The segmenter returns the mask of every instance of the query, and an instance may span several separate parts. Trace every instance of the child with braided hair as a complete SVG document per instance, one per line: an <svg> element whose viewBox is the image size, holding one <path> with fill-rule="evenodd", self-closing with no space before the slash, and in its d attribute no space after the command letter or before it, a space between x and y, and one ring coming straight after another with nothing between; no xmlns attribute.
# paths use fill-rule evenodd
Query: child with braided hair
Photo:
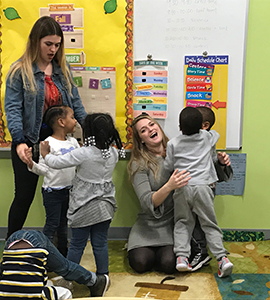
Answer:
<svg viewBox="0 0 270 300"><path fill-rule="evenodd" d="M89 237L90 237L96 264L96 274L108 274L108 251L107 238L108 230L116 208L115 189L112 179L113 170L118 161L119 155L124 156L122 145L118 132L114 125L112 117L108 114L100 113L94 113L86 116L83 125L84 146L62 156L57 156L50 154L50 148L47 142L41 142L41 154L44 158L46 164L51 167L59 169L73 166L77 166L77 172L73 181L73 186L70 192L70 201L67 215L72 234L69 248L67 258L74 262L79 263L81 259ZM118 151L113 145L115 142Z"/></svg>

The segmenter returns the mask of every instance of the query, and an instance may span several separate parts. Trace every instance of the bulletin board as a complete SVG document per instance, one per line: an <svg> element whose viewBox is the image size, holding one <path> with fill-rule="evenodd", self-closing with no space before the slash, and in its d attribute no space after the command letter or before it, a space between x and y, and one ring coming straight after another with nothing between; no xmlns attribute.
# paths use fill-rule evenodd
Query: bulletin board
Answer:
<svg viewBox="0 0 270 300"><path fill-rule="evenodd" d="M185 56L202 56L206 51L207 55L200 61L207 64L211 63L211 55L228 55L229 59L228 72L227 121L226 126L226 144L222 149L237 150L242 147L242 125L245 65L246 40L249 0L243 0L170 0L134 0L134 25L133 29L134 39L134 60L144 60L150 54L154 60L168 60L168 98L167 102L168 108L167 118L159 121L169 138L178 134L178 127L179 113L184 106L184 80Z"/></svg>
<svg viewBox="0 0 270 300"><path fill-rule="evenodd" d="M132 101L132 84L133 32L133 0L93 0L89 1L79 0L63 0L51 1L41 0L37 1L31 0L27 2L20 0L2 0L0 13L1 21L1 66L1 91L0 114L0 148L3 150L11 146L11 137L7 128L6 118L4 108L5 86L5 78L11 64L18 59L24 53L29 33L35 21L42 15L51 15L60 23L64 32L66 58L72 67L91 67L96 68L96 75L94 79L98 79L101 86L112 84L105 92L106 100L111 103L107 111L113 114L116 126L124 143L128 146L131 135L129 128L132 118L129 105ZM88 101L93 102L93 97L99 98L97 89L95 93L83 94L82 97L85 105L89 108ZM111 74L102 79L98 70L103 71L109 67ZM102 112L106 111L103 106Z"/></svg>

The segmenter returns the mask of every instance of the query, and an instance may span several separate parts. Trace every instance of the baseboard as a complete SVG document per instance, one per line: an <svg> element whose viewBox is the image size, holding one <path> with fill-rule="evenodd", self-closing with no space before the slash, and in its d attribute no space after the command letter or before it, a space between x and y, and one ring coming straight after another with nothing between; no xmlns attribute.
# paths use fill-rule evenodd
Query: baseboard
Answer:
<svg viewBox="0 0 270 300"><path fill-rule="evenodd" d="M227 229L223 229L222 228L223 232L229 233L231 239L226 239L229 240L241 241L245 241L247 240L240 238L242 239L235 238L236 235L237 237L242 234L242 236L249 237L251 241L252 240L251 235L253 236L253 241L258 236L260 236L260 239L269 240L270 240L270 229L239 229L225 228ZM131 229L131 227L110 227L109 230L108 236L108 240L127 240ZM7 227L0 227L0 240L5 240L6 235L7 231ZM42 231L43 227L27 227L24 229L32 229ZM69 239L71 236L71 232L69 228Z"/></svg>

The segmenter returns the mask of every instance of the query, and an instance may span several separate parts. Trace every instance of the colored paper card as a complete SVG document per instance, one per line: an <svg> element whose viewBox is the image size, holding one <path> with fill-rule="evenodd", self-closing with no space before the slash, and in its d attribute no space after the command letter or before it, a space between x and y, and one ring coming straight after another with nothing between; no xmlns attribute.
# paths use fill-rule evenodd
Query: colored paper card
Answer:
<svg viewBox="0 0 270 300"><path fill-rule="evenodd" d="M144 91L137 91L133 90L133 95L136 96L140 96L138 97L142 96L147 97L147 96L162 97L167 97L167 92L166 90L162 91L163 90L157 91L158 90Z"/></svg>
<svg viewBox="0 0 270 300"><path fill-rule="evenodd" d="M167 111L167 105L163 104L142 104L144 105L137 104L133 104L133 109L136 110L157 111Z"/></svg>
<svg viewBox="0 0 270 300"><path fill-rule="evenodd" d="M74 32L74 26L72 25L61 25L61 28L63 32Z"/></svg>
<svg viewBox="0 0 270 300"><path fill-rule="evenodd" d="M187 85L189 83L211 83L211 79L212 80L210 76L186 76L186 81Z"/></svg>
<svg viewBox="0 0 270 300"><path fill-rule="evenodd" d="M197 63L214 65L223 64L228 64L229 62L229 56L227 55L210 55L206 57L200 56L185 56L185 63L186 65L190 63L191 62Z"/></svg>
<svg viewBox="0 0 270 300"><path fill-rule="evenodd" d="M159 71L155 70L134 70L133 75L136 76L142 76L159 77L167 77L168 75L168 73L165 69L164 71L162 70Z"/></svg>
<svg viewBox="0 0 270 300"><path fill-rule="evenodd" d="M191 91L212 91L212 83L209 83L205 84L187 84L186 87L186 91L190 92Z"/></svg>
<svg viewBox="0 0 270 300"><path fill-rule="evenodd" d="M214 70L215 66L210 64L199 63L195 62L188 62L188 67L193 68L210 68Z"/></svg>
<svg viewBox="0 0 270 300"><path fill-rule="evenodd" d="M206 107L212 108L212 102L202 101L191 100L187 100L186 102L186 106L197 107L205 106Z"/></svg>
<svg viewBox="0 0 270 300"><path fill-rule="evenodd" d="M134 118L140 115L144 112L144 113L147 112L147 114L153 118L158 119L165 119L167 116L167 112L165 111L147 111L137 110L133 110L133 118Z"/></svg>
<svg viewBox="0 0 270 300"><path fill-rule="evenodd" d="M189 99L196 99L207 100L211 100L212 96L212 93L210 92L186 92L186 97L187 101Z"/></svg>
<svg viewBox="0 0 270 300"><path fill-rule="evenodd" d="M99 80L98 79L90 78L89 81L89 88L94 89L98 89L99 84Z"/></svg>
<svg viewBox="0 0 270 300"><path fill-rule="evenodd" d="M81 53L65 54L66 59L69 64L84 64L86 60L85 54L82 50Z"/></svg>
<svg viewBox="0 0 270 300"><path fill-rule="evenodd" d="M105 78L107 79L102 79L101 81L101 85L102 89L107 89L111 88L111 82L110 78Z"/></svg>
<svg viewBox="0 0 270 300"><path fill-rule="evenodd" d="M80 77L73 77L73 79L77 87L82 87L83 86L82 77L78 76Z"/></svg>
<svg viewBox="0 0 270 300"><path fill-rule="evenodd" d="M159 66L164 67L168 66L168 61L164 61L150 60L144 60L140 61L134 61L134 66L151 66L149 65L154 66Z"/></svg>
<svg viewBox="0 0 270 300"><path fill-rule="evenodd" d="M74 4L48 4L50 12L51 11L73 11L74 9Z"/></svg>
<svg viewBox="0 0 270 300"><path fill-rule="evenodd" d="M189 68L188 66L187 71L186 75L187 73L187 75L204 76L212 76L213 74L213 69L208 69L208 68L206 69L202 68L204 69L198 68Z"/></svg>
<svg viewBox="0 0 270 300"><path fill-rule="evenodd" d="M50 18L51 17L61 25L62 24L71 24L71 15L69 14L64 14L61 13L57 14L50 14Z"/></svg>
<svg viewBox="0 0 270 300"><path fill-rule="evenodd" d="M143 84L138 84L134 83L133 85L133 89L138 90L136 91L151 90L166 90L167 92L167 84L147 84L141 85Z"/></svg>
<svg viewBox="0 0 270 300"><path fill-rule="evenodd" d="M134 103L143 104L148 103L163 104L167 104L167 97L151 97L147 98L143 97L133 97L133 101Z"/></svg>
<svg viewBox="0 0 270 300"><path fill-rule="evenodd" d="M167 83L167 77L139 77L135 76L134 78L133 76L133 82L136 83Z"/></svg>
<svg viewBox="0 0 270 300"><path fill-rule="evenodd" d="M244 153L232 153L234 154L229 154L232 168L233 170L233 178L229 182L225 182L217 183L216 190L216 194L219 195L243 195L245 185L246 163L246 154Z"/></svg>

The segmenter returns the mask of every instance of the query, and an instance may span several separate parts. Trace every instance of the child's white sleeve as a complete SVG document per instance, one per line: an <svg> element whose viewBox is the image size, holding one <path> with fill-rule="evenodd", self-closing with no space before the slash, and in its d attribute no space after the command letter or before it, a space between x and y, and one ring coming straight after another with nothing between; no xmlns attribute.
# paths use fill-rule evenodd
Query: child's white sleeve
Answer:
<svg viewBox="0 0 270 300"><path fill-rule="evenodd" d="M28 170L38 175L43 175L44 177L47 173L49 169L49 168L48 164L47 166L42 156L40 156L39 161L38 163L37 163L33 161L33 166L31 170L28 166Z"/></svg>

